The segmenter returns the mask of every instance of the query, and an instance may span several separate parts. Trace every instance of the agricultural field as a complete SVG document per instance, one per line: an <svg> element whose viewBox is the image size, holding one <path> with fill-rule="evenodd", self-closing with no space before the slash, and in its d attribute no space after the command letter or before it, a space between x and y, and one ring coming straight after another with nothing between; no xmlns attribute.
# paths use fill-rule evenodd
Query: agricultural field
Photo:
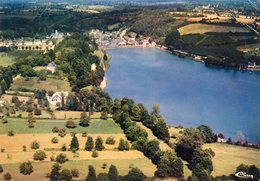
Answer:
<svg viewBox="0 0 260 181"><path fill-rule="evenodd" d="M66 80L62 80L49 78L48 77L46 81L42 81L38 82L38 78L36 77L29 78L29 81L25 80L25 78L21 77L14 79L14 81L10 89L13 90L19 90L23 88L34 90L35 89L41 90L44 89L47 91L51 90L55 92L62 91L71 91L71 88L69 82Z"/></svg>
<svg viewBox="0 0 260 181"><path fill-rule="evenodd" d="M7 124L4 124L0 126L0 134L5 134L10 130L11 130L16 134L29 134L52 133L52 128L55 126L61 129L65 128L66 120L60 120L54 119L56 120L46 119L40 119L36 121L35 126L34 128L28 128L28 119L13 118L9 118ZM112 119L106 120L95 119L90 121L90 126L88 127L83 127L76 125L78 126L76 128L72 129L66 129L68 133L73 132L78 133L82 133L86 132L89 133L110 134L118 134L123 133L121 129ZM79 120L78 118L77 120L72 120L77 124L78 124Z"/></svg>
<svg viewBox="0 0 260 181"><path fill-rule="evenodd" d="M248 28L237 26L229 26L217 25L213 25L198 23L193 23L195 24L190 24L182 27L178 29L181 35L194 34L202 34L212 32L241 32L246 33L251 31L247 29Z"/></svg>
<svg viewBox="0 0 260 181"><path fill-rule="evenodd" d="M6 67L13 64L14 62L15 64L15 57L12 56L7 53L0 52L0 66Z"/></svg>
<svg viewBox="0 0 260 181"><path fill-rule="evenodd" d="M147 158L143 154L143 153L136 150L122 151L118 151L117 147L120 139L127 140L121 128L111 119L105 120L95 119L90 121L89 127L83 127L77 126L77 128L71 129L66 128L67 132L66 136L62 137L58 136L58 133L53 133L52 130L53 126L57 126L59 128L65 128L65 124L67 120L61 120L43 119L37 120L34 128L28 128L28 124L27 119L12 118L8 118L8 123L0 125L0 147L1 151L0 156L0 163L2 164L5 171L11 173L13 180L37 180L44 181L49 179L45 176L51 171L51 167L55 162L51 161L51 157L56 157L59 153L64 153L69 160L65 163L61 165L63 169L78 169L80 174L79 178L76 180L81 180L86 178L88 165L94 165L97 174L104 172L108 172L108 169L111 164L116 165L121 176L127 174L128 170L134 167L137 167L141 169L145 175L151 178L156 170L156 166ZM105 149L102 151L98 151L98 157L94 158L91 156L92 152L88 151L84 151L86 140L86 135L82 135L83 132L87 132L87 136L92 136L94 140L99 136L105 141L110 136L114 137L115 141L114 145L104 144ZM77 151L77 156L70 151L61 152L61 148L64 144L69 147L72 137L71 132L75 132L79 143L79 151ZM47 158L43 161L37 161L33 160L33 155L36 151L30 148L32 141L38 141L40 146L39 150L44 150L47 156ZM34 168L34 172L28 176L23 175L19 173L19 167L20 163L28 160L32 162ZM7 136L7 130L13 130L15 136ZM58 140L58 143L52 143L51 141L55 136ZM77 124L79 120L74 118L74 122ZM26 151L22 150L25 145L26 147ZM1 179L3 174L0 174ZM104 162L106 166L104 169Z"/></svg>
<svg viewBox="0 0 260 181"><path fill-rule="evenodd" d="M203 149L210 148L215 152L215 157L213 157L213 165L214 169L212 173L213 176L217 176L234 174L237 166L241 164L251 165L254 164L258 167L260 167L260 159L259 154L260 156L260 150L256 149L239 146L220 143L215 143L211 144L206 144L202 147L205 148Z"/></svg>
<svg viewBox="0 0 260 181"><path fill-rule="evenodd" d="M54 111L54 115L56 119L79 119L82 112L78 111ZM96 119L100 118L101 114L100 112L94 112L91 116L92 119Z"/></svg>

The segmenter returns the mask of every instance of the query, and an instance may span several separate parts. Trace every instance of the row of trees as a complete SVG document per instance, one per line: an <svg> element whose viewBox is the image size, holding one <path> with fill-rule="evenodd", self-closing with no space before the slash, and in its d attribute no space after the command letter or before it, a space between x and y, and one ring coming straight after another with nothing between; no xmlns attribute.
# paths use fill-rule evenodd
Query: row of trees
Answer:
<svg viewBox="0 0 260 181"><path fill-rule="evenodd" d="M147 127L151 129L154 135L160 139L165 141L166 143L169 142L170 136L167 125L166 124L163 118L160 114L160 106L156 104L157 105L154 105L151 113L150 115L148 111L143 104L135 104L135 103L132 99L126 98L122 98L124 99L115 99L112 106L111 111L113 113L114 117L115 120L119 120L119 117L123 111L124 120L128 120L130 119L133 121L137 122L141 122Z"/></svg>
<svg viewBox="0 0 260 181"><path fill-rule="evenodd" d="M121 128L123 129L126 136L132 143L133 147L138 150L143 152L145 156L152 160L153 163L157 165L157 170L155 174L159 177L172 177L183 178L183 164L180 158L179 158L171 151L164 152L160 149L158 140L148 140L148 134L144 129L137 125L136 121L141 119L141 110L140 114L136 106L133 101L127 98L120 99L115 100L112 109L114 118L116 122L120 124ZM152 114L159 117L158 109L155 109ZM152 125L158 126L158 124L154 124L150 121L148 122ZM156 128L154 129L160 130L160 128ZM147 111L147 115L149 115Z"/></svg>

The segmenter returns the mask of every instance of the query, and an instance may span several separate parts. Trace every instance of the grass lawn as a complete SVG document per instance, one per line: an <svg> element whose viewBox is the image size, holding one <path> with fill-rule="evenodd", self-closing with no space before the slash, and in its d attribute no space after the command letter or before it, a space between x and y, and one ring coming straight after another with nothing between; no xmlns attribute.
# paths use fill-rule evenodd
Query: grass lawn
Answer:
<svg viewBox="0 0 260 181"><path fill-rule="evenodd" d="M146 175L150 177L152 177L153 176L156 169L155 165L152 164L150 160L144 157L143 158L133 159L119 159L87 160L73 160L69 161L62 165L62 169L71 169L76 168L79 170L80 174L79 180L84 179L85 179L88 171L88 165L93 165L95 168L97 174L98 174L102 172L108 172L108 170L111 164L115 165L118 169L120 175L126 175L130 168L133 167L137 167L141 169L144 173ZM26 176L19 173L19 164L4 164L3 167L6 172L10 172L13 178L13 180L26 180L31 181L35 180L40 181L45 181L49 180L49 179L45 177L47 173L50 173L52 165L55 163L51 162L47 161L49 162L43 162L33 163L34 171L31 175ZM103 163L107 163L107 166L104 170L102 167ZM3 174L0 174L0 180L1 178Z"/></svg>
<svg viewBox="0 0 260 181"><path fill-rule="evenodd" d="M29 82L24 80L26 79L22 77L18 77L20 78L15 79L10 89L13 90L18 90L22 88L33 89L31 90L38 89L44 89L47 91L51 90L55 92L60 91L71 91L71 88L69 82L66 80L62 80L49 78L48 77L46 81L43 81L37 82L37 77L30 78Z"/></svg>
<svg viewBox="0 0 260 181"><path fill-rule="evenodd" d="M258 149L248 148L240 146L230 145L222 143L214 143L212 144L206 144L202 147L205 148L211 148L215 153L215 157L213 157L213 164L214 170L212 173L213 176L217 176L234 174L237 166L238 166L243 163L244 164L250 165L255 164L259 169L260 167L260 150Z"/></svg>
<svg viewBox="0 0 260 181"><path fill-rule="evenodd" d="M251 32L246 28L241 26L241 27L234 26L230 26L226 25L227 26L219 25L213 25L198 23L193 23L195 24L190 24L182 27L178 29L181 35L194 34L202 34L210 32Z"/></svg>
<svg viewBox="0 0 260 181"><path fill-rule="evenodd" d="M0 52L0 66L6 67L13 64L14 62L15 64L14 58L15 57L11 56L7 53Z"/></svg>
<svg viewBox="0 0 260 181"><path fill-rule="evenodd" d="M65 127L66 120L50 120L46 119L37 120L37 121L34 128L28 128L28 124L27 119L12 118L8 118L9 122L6 124L1 124L0 127L0 134L6 134L9 130L13 130L15 134L19 134L40 133L52 133L52 128L55 126L59 127L60 129ZM116 134L123 133L121 128L112 119L104 120L96 119L98 120L91 120L90 122L90 126L88 127L84 127L78 126L74 129L70 129L66 128L66 129L68 133L72 132L81 133L85 132L90 133L112 134ZM80 120L74 120L76 123Z"/></svg>

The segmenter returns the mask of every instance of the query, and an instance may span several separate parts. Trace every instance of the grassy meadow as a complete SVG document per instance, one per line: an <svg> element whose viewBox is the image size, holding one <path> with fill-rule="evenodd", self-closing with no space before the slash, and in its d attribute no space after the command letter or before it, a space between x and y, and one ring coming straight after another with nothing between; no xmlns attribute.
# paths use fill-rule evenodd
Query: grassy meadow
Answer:
<svg viewBox="0 0 260 181"><path fill-rule="evenodd" d="M206 144L202 147L205 148L211 148L215 153L215 157L213 157L213 165L214 169L212 173L213 176L217 176L234 174L237 166L238 166L243 163L243 164L250 165L255 164L259 169L260 165L260 150L258 149L249 148L240 146L226 144L220 143L214 143L212 144Z"/></svg>
<svg viewBox="0 0 260 181"><path fill-rule="evenodd" d="M52 133L52 128L55 126L61 129L64 128L66 129L68 133L72 132L81 133L85 132L90 133L111 134L117 134L122 133L122 131L118 124L115 123L112 119L106 120L97 119L93 120L90 121L90 126L86 127L82 127L78 125L77 126L77 127L73 129L69 129L65 127L66 121L67 120L61 120L41 119L36 121L35 126L34 128L28 128L28 120L26 119L14 118L9 118L7 124L2 124L0 127L0 134L7 134L8 130L12 130L15 134L29 134L33 133L37 134L44 133ZM77 119L78 120L73 120L76 124L80 121Z"/></svg>
<svg viewBox="0 0 260 181"><path fill-rule="evenodd" d="M193 23L195 24L190 24L182 27L178 29L181 35L194 34L202 34L212 32L250 32L247 28L243 27L233 26L213 25L204 24L198 23Z"/></svg>
<svg viewBox="0 0 260 181"><path fill-rule="evenodd" d="M66 80L62 80L49 78L48 77L46 81L42 81L38 82L38 78L36 77L34 77L30 78L27 82L24 77L20 77L15 79L10 89L13 90L19 90L23 88L34 90L35 89L41 90L44 89L47 91L51 90L55 92L60 91L71 91L71 88L69 82Z"/></svg>
<svg viewBox="0 0 260 181"><path fill-rule="evenodd" d="M15 58L7 53L0 52L0 66L6 67L13 64L14 63L15 63L14 59Z"/></svg>

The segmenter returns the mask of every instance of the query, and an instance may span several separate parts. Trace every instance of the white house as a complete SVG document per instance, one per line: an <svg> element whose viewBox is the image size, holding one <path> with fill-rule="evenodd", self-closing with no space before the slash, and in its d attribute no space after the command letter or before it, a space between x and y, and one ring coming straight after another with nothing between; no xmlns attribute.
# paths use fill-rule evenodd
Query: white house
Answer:
<svg viewBox="0 0 260 181"><path fill-rule="evenodd" d="M47 67L47 70L51 71L53 74L55 71L57 66L56 65L54 62L50 62Z"/></svg>
<svg viewBox="0 0 260 181"><path fill-rule="evenodd" d="M58 106L57 105L62 103L63 96L64 98L65 103L66 101L66 97L68 96L68 92L60 91L62 92L57 92L52 95L53 96L48 96L47 94L47 98L50 104L54 106Z"/></svg>

